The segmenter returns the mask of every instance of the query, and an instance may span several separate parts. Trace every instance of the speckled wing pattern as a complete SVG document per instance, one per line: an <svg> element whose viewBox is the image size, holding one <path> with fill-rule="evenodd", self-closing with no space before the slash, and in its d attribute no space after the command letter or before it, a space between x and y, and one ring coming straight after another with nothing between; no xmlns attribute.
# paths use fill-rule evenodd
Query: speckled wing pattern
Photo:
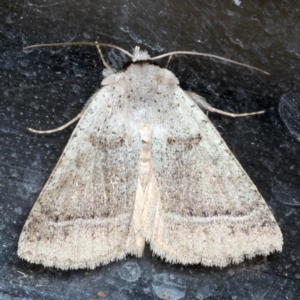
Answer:
<svg viewBox="0 0 300 300"><path fill-rule="evenodd" d="M20 236L18 254L29 261L63 269L92 268L123 257L128 253L141 256L147 240L155 253L171 262L179 262L184 264L199 263L206 265L224 266L259 254L266 255L282 248L282 234L266 203L207 117L178 85L178 79L169 71L147 63L139 62L118 73L109 76L102 81L104 87L94 95L78 124L56 167L48 180L31 212Z"/></svg>
<svg viewBox="0 0 300 300"><path fill-rule="evenodd" d="M132 227L132 213L134 209L139 160L140 147L139 134L134 123L127 120L126 116L118 114L114 109L122 99L115 98L104 88L94 95L90 105L80 120L55 168L35 204L24 227L19 240L18 255L32 262L64 269L93 268L101 263L104 264L116 259L122 259L128 252L138 255L134 246L128 238L133 234L129 231ZM124 237L128 237L127 243Z"/></svg>
<svg viewBox="0 0 300 300"><path fill-rule="evenodd" d="M251 258L257 255L266 255L277 250L281 251L283 242L280 229L266 203L249 177L229 149L213 125L206 116L180 88L174 90L174 95L173 99L175 106L172 112L173 125L165 130L161 127L155 126L152 132L152 160L154 173L153 184L158 196L148 207L155 207L155 212L151 217L152 226L148 227L146 234L154 252L168 261L186 264L200 263L207 266L225 266L231 263L237 263L247 258Z"/></svg>

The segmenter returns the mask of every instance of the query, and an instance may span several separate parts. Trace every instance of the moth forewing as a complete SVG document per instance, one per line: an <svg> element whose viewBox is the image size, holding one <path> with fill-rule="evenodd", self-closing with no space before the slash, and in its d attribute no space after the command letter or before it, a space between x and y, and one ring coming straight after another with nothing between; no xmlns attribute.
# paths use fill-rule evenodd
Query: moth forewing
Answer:
<svg viewBox="0 0 300 300"><path fill-rule="evenodd" d="M275 250L281 251L283 242L281 232L269 208L253 183L202 110L195 105L196 98L179 87L178 80L172 72L149 63L146 59L150 59L147 53L136 50L133 57L134 63L118 73L107 76L102 82L103 87L92 97L72 135L59 161L40 194L25 224L19 240L18 255L31 262L64 269L93 268L124 257L128 254L142 256L145 241L149 242L154 252L168 261L186 264L199 263L209 266L224 266L258 255L267 255Z"/></svg>

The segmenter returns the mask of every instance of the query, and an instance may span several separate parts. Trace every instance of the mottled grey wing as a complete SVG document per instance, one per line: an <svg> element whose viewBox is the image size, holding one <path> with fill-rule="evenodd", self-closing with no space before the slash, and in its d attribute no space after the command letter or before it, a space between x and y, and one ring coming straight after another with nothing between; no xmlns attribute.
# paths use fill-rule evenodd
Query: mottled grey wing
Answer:
<svg viewBox="0 0 300 300"><path fill-rule="evenodd" d="M246 257L250 258L256 255L265 255L282 248L282 234L275 220L266 203L251 180L231 152L215 128L205 115L187 95L184 91L179 88L174 92L173 108L165 118L165 124L154 127L152 135L152 157L155 192L156 196L152 198L152 214L145 215L150 221L151 226L145 226L145 233L154 252L172 262L189 263L201 263L205 265L224 266L232 262L237 263Z"/></svg>
<svg viewBox="0 0 300 300"><path fill-rule="evenodd" d="M18 255L28 261L62 269L93 268L100 264L105 264L113 260L122 258L128 253L137 254L135 239L131 230L132 215L134 208L137 186L139 166L140 142L138 130L135 124L127 119L126 113L122 108L122 99L115 97L112 88L108 86L103 88L94 95L89 106L80 120L55 168L40 194L31 212L20 236L18 248Z"/></svg>

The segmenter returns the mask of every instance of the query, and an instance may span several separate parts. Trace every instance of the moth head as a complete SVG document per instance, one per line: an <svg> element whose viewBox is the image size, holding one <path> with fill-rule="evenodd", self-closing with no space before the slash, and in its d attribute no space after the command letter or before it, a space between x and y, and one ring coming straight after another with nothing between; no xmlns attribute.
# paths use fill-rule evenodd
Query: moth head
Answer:
<svg viewBox="0 0 300 300"><path fill-rule="evenodd" d="M141 51L139 46L136 46L134 50L133 55L132 61L134 62L141 61L150 60L151 58L147 51Z"/></svg>

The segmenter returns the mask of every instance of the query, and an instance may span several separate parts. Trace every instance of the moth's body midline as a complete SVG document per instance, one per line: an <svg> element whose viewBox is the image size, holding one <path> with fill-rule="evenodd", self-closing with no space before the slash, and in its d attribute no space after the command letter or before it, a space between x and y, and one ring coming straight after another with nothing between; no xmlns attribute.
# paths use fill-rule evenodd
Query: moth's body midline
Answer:
<svg viewBox="0 0 300 300"><path fill-rule="evenodd" d="M140 164L139 177L141 184L143 192L144 192L149 182L149 180L150 176L149 176L152 169L151 145L152 139L152 127L146 124L138 124L139 133L140 135L141 145ZM142 199L141 199L137 201L142 201Z"/></svg>

